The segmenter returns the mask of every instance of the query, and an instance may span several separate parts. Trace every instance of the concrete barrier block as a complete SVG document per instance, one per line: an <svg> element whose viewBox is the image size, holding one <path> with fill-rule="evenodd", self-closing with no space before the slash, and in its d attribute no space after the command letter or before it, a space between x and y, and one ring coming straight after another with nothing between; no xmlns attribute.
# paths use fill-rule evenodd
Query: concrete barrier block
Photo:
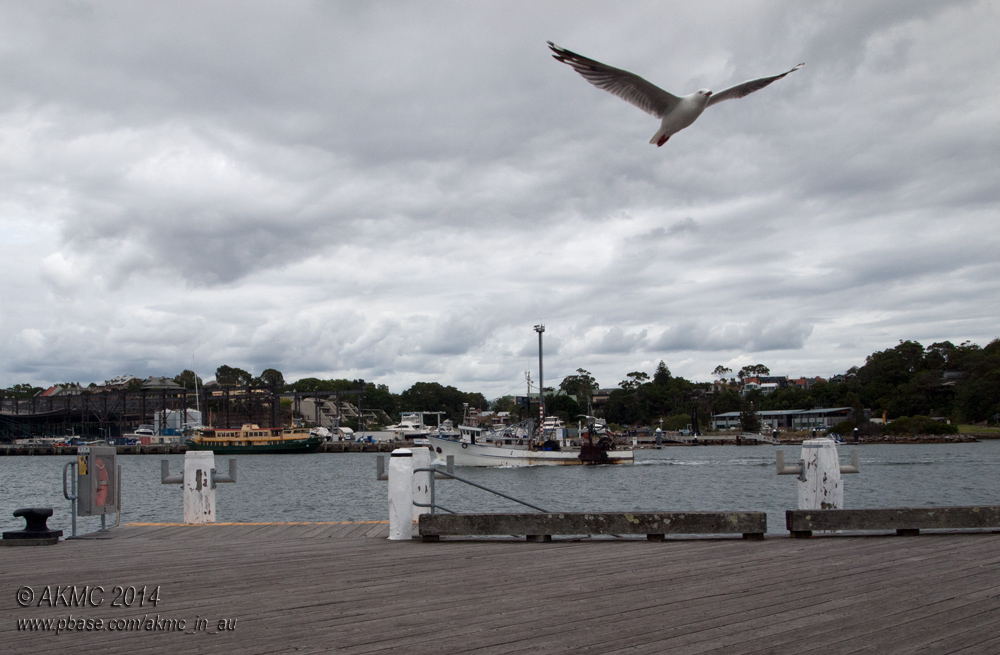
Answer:
<svg viewBox="0 0 1000 655"><path fill-rule="evenodd" d="M742 534L749 538L762 537L766 530L766 514L762 512L694 512L573 513L424 514L420 516L418 529L421 537L507 535L521 535L540 538L555 535L645 535L652 540L662 539L666 534Z"/></svg>
<svg viewBox="0 0 1000 655"><path fill-rule="evenodd" d="M887 531L894 530L901 535L915 535L926 529L957 529L1000 528L1000 506L954 506L950 507L806 510L786 510L786 527L794 537L810 536L813 531Z"/></svg>

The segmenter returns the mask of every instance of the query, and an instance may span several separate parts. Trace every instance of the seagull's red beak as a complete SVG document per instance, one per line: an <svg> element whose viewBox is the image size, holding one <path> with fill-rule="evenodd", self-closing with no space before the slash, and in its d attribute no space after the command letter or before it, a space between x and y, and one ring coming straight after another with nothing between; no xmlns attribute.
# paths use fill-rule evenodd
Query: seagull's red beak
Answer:
<svg viewBox="0 0 1000 655"><path fill-rule="evenodd" d="M709 97L711 96L713 92L711 91L707 91L705 95L707 96L705 97Z"/></svg>

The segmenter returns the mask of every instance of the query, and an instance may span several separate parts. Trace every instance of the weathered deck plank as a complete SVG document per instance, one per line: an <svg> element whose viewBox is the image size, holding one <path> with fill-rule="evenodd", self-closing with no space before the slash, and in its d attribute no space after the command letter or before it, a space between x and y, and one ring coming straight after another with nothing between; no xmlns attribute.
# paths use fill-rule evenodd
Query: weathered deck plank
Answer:
<svg viewBox="0 0 1000 655"><path fill-rule="evenodd" d="M507 653L570 650L581 653L681 653L854 652L907 653L996 652L995 624L1000 614L1000 534L933 535L912 539L860 537L820 538L806 541L775 537L751 545L739 539L666 541L581 539L538 543L515 541L390 542L364 534L386 535L385 523L291 525L139 526L116 529L112 539L69 541L50 548L6 549L0 562L0 641L8 652L35 652L65 643L105 653L151 653L182 649L239 654L283 651L373 653L401 650L412 653ZM66 616L109 619L141 616L150 609L17 607L14 594L18 587L54 585L161 585L161 604L152 612L168 618L237 618L234 633L153 633L83 632L70 636L17 631L16 619Z"/></svg>
<svg viewBox="0 0 1000 655"><path fill-rule="evenodd" d="M695 600L666 598L659 601L647 600L651 605L623 616L604 617L602 627L609 629L609 639L605 641L595 640L583 620L570 620L532 635L531 643L524 639L522 646L511 644L500 652L518 652L531 650L541 643L573 647L575 652L611 652L621 647L662 649L664 640L670 639L671 652L680 645L695 649L699 640L708 639L712 648L727 646L726 652L739 652L732 647L745 638L743 631L748 630L793 634L788 640L794 642L796 632L806 628L814 629L819 623L840 624L839 610L858 608L858 596L841 595L817 607L815 598L808 594L808 590L782 598L772 592L762 594L772 601L776 597L781 598L778 604L770 607L745 598L745 594L735 590L729 593L709 595ZM636 631L633 624L647 624L663 616L671 616L670 626L657 630ZM883 586L879 580L866 593L870 598L868 605L877 607L881 600ZM731 608L729 614L704 618L711 605L724 602ZM571 616L579 616L586 598L566 608ZM600 607L615 606L615 599L597 599Z"/></svg>
<svg viewBox="0 0 1000 655"><path fill-rule="evenodd" d="M753 630L761 640L773 643L786 635L793 642L799 632L807 628L814 632L823 624L836 625L845 611L852 611L864 604L870 605L879 603L880 594L876 591L869 591L863 596L848 596L827 600L819 600L801 594L776 603L769 599L759 602L758 597L734 594L704 599L700 602L681 605L672 602L650 607L639 613L634 612L617 621L613 618L606 623L615 623L622 629L620 637L615 637L612 643L596 642L582 635L579 651L584 652L603 652L619 645L638 647L672 639L672 646L685 645L693 648L696 642L707 638L714 648L726 646L729 652L738 652L735 645L746 643L745 630ZM627 630L629 621L654 621L659 617L668 614L672 617L670 623L662 628L650 630L634 635ZM730 612L722 615L712 612L710 606L713 602L726 604Z"/></svg>

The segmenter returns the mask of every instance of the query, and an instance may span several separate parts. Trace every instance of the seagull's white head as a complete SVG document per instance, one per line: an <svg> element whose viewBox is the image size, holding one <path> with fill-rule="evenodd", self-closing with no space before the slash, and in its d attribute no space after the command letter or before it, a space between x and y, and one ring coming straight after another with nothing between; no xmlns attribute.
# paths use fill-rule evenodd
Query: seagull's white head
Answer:
<svg viewBox="0 0 1000 655"><path fill-rule="evenodd" d="M712 95L712 91L705 89L701 89L687 96L686 97L691 104L699 109L699 113L707 107Z"/></svg>

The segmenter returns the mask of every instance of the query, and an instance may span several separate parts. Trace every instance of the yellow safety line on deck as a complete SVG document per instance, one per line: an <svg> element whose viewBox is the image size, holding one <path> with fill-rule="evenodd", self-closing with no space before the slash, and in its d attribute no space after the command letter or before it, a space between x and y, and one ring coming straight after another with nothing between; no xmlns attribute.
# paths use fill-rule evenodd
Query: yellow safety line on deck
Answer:
<svg viewBox="0 0 1000 655"><path fill-rule="evenodd" d="M223 522L199 524L173 523L135 522L123 524L126 526L143 527L191 527L214 526L257 526L280 525L343 525L366 524L389 524L388 520L379 520L375 521L352 521L330 522Z"/></svg>

